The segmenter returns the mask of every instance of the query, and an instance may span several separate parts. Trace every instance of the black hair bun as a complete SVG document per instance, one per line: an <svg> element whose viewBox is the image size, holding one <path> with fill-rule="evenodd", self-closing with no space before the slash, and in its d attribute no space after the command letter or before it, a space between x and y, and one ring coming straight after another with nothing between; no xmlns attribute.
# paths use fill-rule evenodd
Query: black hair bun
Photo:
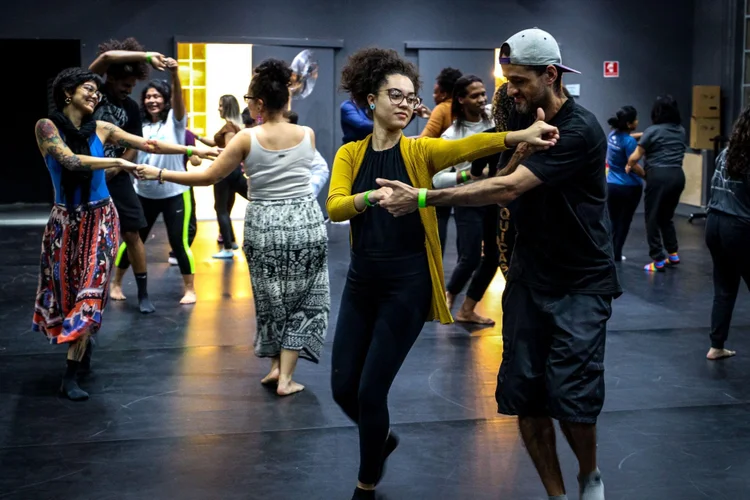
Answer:
<svg viewBox="0 0 750 500"><path fill-rule="evenodd" d="M271 82L279 82L285 85L290 83L292 75L292 70L286 62L276 59L267 59L260 64L255 70L257 77L268 80Z"/></svg>

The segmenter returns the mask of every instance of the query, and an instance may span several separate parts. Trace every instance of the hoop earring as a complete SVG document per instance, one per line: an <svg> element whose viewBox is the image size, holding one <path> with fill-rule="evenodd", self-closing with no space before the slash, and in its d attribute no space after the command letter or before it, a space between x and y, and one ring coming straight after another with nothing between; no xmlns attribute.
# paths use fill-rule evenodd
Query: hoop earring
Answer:
<svg viewBox="0 0 750 500"><path fill-rule="evenodd" d="M66 97L65 102L66 104L70 104L71 103L71 99L70 97Z"/></svg>

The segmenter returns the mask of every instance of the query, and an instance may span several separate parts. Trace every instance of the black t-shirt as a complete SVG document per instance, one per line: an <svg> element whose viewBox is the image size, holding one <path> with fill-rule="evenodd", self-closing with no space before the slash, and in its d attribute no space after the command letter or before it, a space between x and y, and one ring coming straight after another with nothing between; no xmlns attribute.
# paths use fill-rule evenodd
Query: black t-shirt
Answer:
<svg viewBox="0 0 750 500"><path fill-rule="evenodd" d="M406 256L425 252L425 232L418 211L399 217L394 217L386 210L377 206L368 208L362 213L351 219L352 241L352 250L355 254L380 259ZM359 193L379 188L375 180L381 178L401 181L411 186L400 148L400 142L390 149L382 151L374 151L370 142L360 168L352 186L352 193Z"/></svg>
<svg viewBox="0 0 750 500"><path fill-rule="evenodd" d="M102 95L102 100L98 105L94 113L94 119L108 122L115 125L128 133L142 137L142 119L140 110L138 105L132 98L128 97L121 101L110 94L105 86L101 89ZM126 148L105 143L104 148L105 157L121 157Z"/></svg>
<svg viewBox="0 0 750 500"><path fill-rule="evenodd" d="M507 281L521 282L532 288L553 292L582 293L618 296L622 293L614 263L610 222L606 201L607 189L605 168L607 144L606 136L594 115L569 98L549 123L559 128L561 138L554 147L531 156L522 162L543 184L521 195L515 207L514 218L517 231L517 238ZM513 124L511 130L523 128L518 124Z"/></svg>

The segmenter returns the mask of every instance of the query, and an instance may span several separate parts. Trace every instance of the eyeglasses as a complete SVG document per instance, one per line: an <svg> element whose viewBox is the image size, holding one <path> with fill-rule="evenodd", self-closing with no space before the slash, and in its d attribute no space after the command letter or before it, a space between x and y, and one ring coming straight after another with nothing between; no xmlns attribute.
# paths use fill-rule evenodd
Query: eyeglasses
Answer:
<svg viewBox="0 0 750 500"><path fill-rule="evenodd" d="M82 87L86 92L88 95L92 95L96 97L97 101L101 101L102 97L101 91L100 93L97 89L97 88L90 85L83 85Z"/></svg>
<svg viewBox="0 0 750 500"><path fill-rule="evenodd" d="M247 94L243 96L244 100L246 103L253 99L254 99L254 97L248 94Z"/></svg>
<svg viewBox="0 0 750 500"><path fill-rule="evenodd" d="M395 88L391 88L383 91L383 92L387 92L389 98L392 104L399 105L406 99L408 105L413 109L417 108L422 104L422 99L415 94L406 95L400 90Z"/></svg>

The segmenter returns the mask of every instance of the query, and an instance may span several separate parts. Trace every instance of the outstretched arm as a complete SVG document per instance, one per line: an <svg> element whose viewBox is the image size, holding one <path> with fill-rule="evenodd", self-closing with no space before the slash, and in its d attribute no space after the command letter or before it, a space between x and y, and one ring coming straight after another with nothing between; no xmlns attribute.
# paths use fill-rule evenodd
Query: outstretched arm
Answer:
<svg viewBox="0 0 750 500"><path fill-rule="evenodd" d="M542 181L527 168L522 165L511 175L482 180L466 186L436 190L426 190L425 206L484 206L494 204L505 206L522 194L540 185ZM395 216L403 216L416 210L419 205L419 189L410 186L401 182L382 179L376 179L379 186L392 188L392 194L379 204Z"/></svg>
<svg viewBox="0 0 750 500"><path fill-rule="evenodd" d="M165 69L164 56L157 52L146 52L124 51L113 50L104 53L98 56L89 66L89 70L100 75L104 75L107 71L110 65L115 64L120 64L132 62L139 63L145 61L152 65L151 66L160 71Z"/></svg>
<svg viewBox="0 0 750 500"><path fill-rule="evenodd" d="M179 76L179 64L174 58L166 58L165 63L171 74L172 78L172 93L171 102L174 120L180 122L184 117L186 111L182 91L181 82Z"/></svg>
<svg viewBox="0 0 750 500"><path fill-rule="evenodd" d="M62 139L56 126L50 119L42 119L37 122L35 129L36 138L39 149L43 157L49 155L55 159L60 165L69 170L74 171L87 171L120 167L130 170L134 169L135 165L127 161L120 158L103 158L84 155L78 155L72 152Z"/></svg>
<svg viewBox="0 0 750 500"><path fill-rule="evenodd" d="M127 133L118 127L110 123L101 121L97 121L97 127L102 129L106 137L106 142L123 147L135 149L149 153L162 154L188 154L188 156L194 155L204 158L214 158L218 156L219 152L216 148L209 149L205 148L169 143L151 139L147 140L142 137Z"/></svg>
<svg viewBox="0 0 750 500"><path fill-rule="evenodd" d="M139 178L145 180L158 180L191 186L206 186L216 184L232 172L249 154L250 146L249 135L241 133L242 137L232 141L216 160L208 168L185 171L174 171L146 165L138 165L136 174Z"/></svg>
<svg viewBox="0 0 750 500"><path fill-rule="evenodd" d="M541 149L547 149L554 146L560 138L558 129L544 122L544 113L540 108L537 113L537 121L526 129L519 131L492 133L482 133L458 140L426 139L419 141L425 149L425 155L431 175L450 166L465 161L469 161L503 151L524 142Z"/></svg>

